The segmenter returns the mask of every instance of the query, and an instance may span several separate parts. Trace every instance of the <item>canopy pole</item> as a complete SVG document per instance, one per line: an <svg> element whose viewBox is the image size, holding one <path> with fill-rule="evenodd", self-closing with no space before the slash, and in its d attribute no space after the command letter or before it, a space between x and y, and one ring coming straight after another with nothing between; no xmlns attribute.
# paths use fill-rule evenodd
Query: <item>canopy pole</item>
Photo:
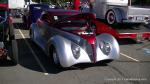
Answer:
<svg viewBox="0 0 150 84"><path fill-rule="evenodd" d="M75 10L79 10L80 6L80 0L74 0L73 3L73 9Z"/></svg>

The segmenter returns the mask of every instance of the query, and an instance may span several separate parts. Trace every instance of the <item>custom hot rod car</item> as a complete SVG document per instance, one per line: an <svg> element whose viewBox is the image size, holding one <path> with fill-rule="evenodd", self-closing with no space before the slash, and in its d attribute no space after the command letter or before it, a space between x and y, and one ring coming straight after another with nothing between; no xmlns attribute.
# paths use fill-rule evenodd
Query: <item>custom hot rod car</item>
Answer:
<svg viewBox="0 0 150 84"><path fill-rule="evenodd" d="M97 20L96 22L95 15L92 13L81 13L78 11L73 10L57 9L49 9L44 11L43 11L39 17L36 22L32 22L30 30L30 36L33 41L44 50L45 53L49 56L53 58L52 61L53 59L54 64L59 65L63 67L69 67L76 64L83 63L95 63L104 60L113 60L118 59L119 55L119 46L115 38L111 35L107 33L103 32L101 34L97 35L96 34L96 29L98 22Z"/></svg>

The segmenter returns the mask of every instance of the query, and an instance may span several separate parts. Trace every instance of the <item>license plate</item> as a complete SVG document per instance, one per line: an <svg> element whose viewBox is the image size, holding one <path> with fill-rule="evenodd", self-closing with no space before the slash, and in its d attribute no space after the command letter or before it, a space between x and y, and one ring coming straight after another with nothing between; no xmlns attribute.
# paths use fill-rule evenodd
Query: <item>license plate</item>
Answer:
<svg viewBox="0 0 150 84"><path fill-rule="evenodd" d="M142 41L142 38L143 34L142 33L138 33L136 39L138 41Z"/></svg>
<svg viewBox="0 0 150 84"><path fill-rule="evenodd" d="M143 21L145 19L141 16L137 16L136 19L136 20Z"/></svg>

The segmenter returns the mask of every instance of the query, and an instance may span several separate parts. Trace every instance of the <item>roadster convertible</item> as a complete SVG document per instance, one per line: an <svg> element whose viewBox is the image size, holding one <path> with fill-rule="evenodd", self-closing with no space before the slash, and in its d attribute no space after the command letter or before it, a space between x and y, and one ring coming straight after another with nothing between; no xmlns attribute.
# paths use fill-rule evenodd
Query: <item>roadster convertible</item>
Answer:
<svg viewBox="0 0 150 84"><path fill-rule="evenodd" d="M104 60L114 60L119 58L119 46L115 38L111 35L107 33L102 33L98 35L96 35L96 28L97 22L95 18L95 15L91 13L81 13L81 14L77 11L72 10L56 9L49 9L44 11L43 11L39 17L36 22L32 22L30 30L30 36L33 41L39 46L41 47L46 54L52 58L53 63L57 65L58 66L64 67L68 67L81 63L95 63Z"/></svg>

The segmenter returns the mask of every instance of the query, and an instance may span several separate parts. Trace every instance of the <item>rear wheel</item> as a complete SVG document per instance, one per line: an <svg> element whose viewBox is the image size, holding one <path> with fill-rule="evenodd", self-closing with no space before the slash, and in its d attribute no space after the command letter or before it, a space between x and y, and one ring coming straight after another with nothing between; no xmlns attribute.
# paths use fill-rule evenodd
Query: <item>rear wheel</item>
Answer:
<svg viewBox="0 0 150 84"><path fill-rule="evenodd" d="M106 19L108 24L112 25L116 23L116 18L115 14L113 10L109 10L106 15Z"/></svg>

